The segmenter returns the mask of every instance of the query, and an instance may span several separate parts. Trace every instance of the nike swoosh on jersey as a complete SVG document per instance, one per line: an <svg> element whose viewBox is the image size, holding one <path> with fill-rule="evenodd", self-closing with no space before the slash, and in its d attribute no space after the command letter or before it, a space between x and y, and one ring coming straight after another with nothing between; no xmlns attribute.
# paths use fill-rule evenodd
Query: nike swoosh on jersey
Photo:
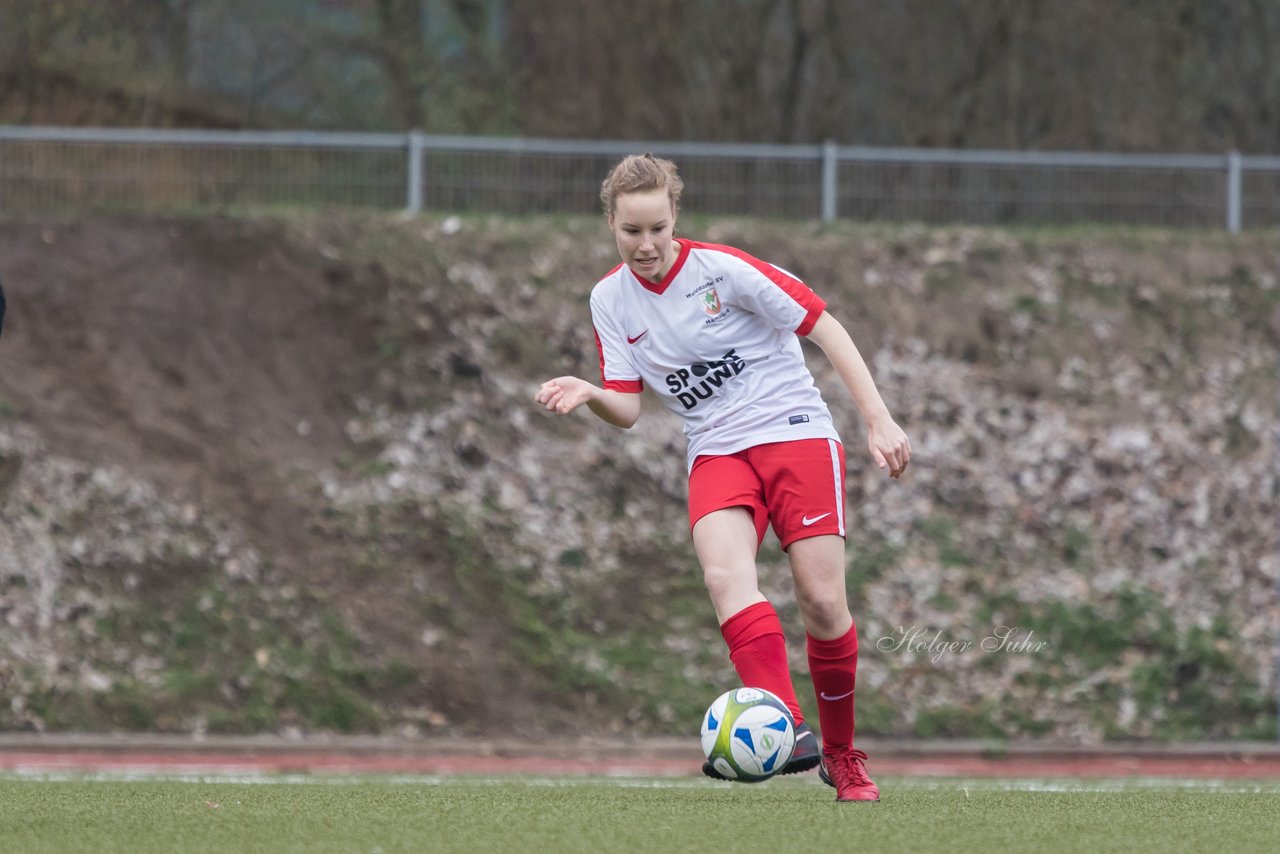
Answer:
<svg viewBox="0 0 1280 854"><path fill-rule="evenodd" d="M807 515L802 518L802 525L807 527L812 525L832 514L828 512L812 518L808 517Z"/></svg>
<svg viewBox="0 0 1280 854"><path fill-rule="evenodd" d="M636 337L627 336L627 342L632 345L636 344L639 340L645 336L649 330L647 329L639 333Z"/></svg>

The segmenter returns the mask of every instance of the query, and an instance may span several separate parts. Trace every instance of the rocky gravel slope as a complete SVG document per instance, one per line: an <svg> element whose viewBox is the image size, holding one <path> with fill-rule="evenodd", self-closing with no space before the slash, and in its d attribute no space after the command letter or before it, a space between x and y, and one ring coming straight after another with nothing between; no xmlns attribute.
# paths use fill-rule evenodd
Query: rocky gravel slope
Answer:
<svg viewBox="0 0 1280 854"><path fill-rule="evenodd" d="M651 401L636 429L618 432L586 416L552 419L529 404L539 380L559 373L596 371L585 292L615 262L607 235L596 221L345 217L0 222L0 272L10 299L0 367L0 727L16 729L529 733L693 731L703 704L733 679L685 535L683 445L677 423ZM1108 231L1037 232L689 220L686 234L740 245L801 275L848 325L916 449L909 478L893 483L867 462L859 419L815 348L807 351L849 447L850 587L862 638L859 727L881 735L1064 739L1270 737L1274 711L1278 592L1280 253L1268 237ZM792 631L793 663L803 677L803 640L784 565L770 537L762 557L762 581Z"/></svg>

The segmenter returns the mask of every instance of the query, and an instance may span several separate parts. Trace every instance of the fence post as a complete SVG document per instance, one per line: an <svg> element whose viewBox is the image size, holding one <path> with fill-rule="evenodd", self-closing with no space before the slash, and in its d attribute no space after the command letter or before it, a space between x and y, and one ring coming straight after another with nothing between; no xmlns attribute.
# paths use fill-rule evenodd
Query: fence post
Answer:
<svg viewBox="0 0 1280 854"><path fill-rule="evenodd" d="M832 222L837 218L838 174L837 147L835 142L829 139L823 143L821 158L822 162L821 216L823 222Z"/></svg>
<svg viewBox="0 0 1280 854"><path fill-rule="evenodd" d="M1240 232L1242 225L1242 159L1239 152L1233 150L1227 154L1226 162L1227 170L1226 205L1226 227L1228 232L1233 234Z"/></svg>
<svg viewBox="0 0 1280 854"><path fill-rule="evenodd" d="M423 190L424 168L425 134L419 130L413 130L407 134L408 144L407 163L406 212L415 215L421 213L423 206Z"/></svg>

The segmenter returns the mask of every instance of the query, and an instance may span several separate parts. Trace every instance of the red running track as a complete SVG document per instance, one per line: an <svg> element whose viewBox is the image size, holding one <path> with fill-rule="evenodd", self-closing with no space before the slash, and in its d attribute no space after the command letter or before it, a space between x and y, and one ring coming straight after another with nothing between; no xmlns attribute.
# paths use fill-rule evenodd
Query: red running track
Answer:
<svg viewBox="0 0 1280 854"><path fill-rule="evenodd" d="M702 757L695 740L539 742L434 740L397 742L372 739L324 739L314 742L279 739L195 739L188 737L5 736L0 736L0 770L23 773L121 773L219 776L289 774L344 775L403 775L698 776ZM1205 779L1280 779L1280 746L1267 744L1079 747L1011 746L1000 747L962 742L910 743L866 743L872 772L886 776L1080 778L1163 777Z"/></svg>

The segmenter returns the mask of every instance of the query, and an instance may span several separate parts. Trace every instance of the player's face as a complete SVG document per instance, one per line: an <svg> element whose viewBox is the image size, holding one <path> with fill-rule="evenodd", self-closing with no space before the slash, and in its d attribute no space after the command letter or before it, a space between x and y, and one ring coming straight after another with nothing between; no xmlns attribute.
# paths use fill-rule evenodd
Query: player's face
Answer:
<svg viewBox="0 0 1280 854"><path fill-rule="evenodd" d="M621 260L637 275L653 281L660 281L675 262L678 252L673 236L675 215L666 189L657 189L648 191L628 193L616 197L614 211L609 217L609 225L615 237Z"/></svg>

